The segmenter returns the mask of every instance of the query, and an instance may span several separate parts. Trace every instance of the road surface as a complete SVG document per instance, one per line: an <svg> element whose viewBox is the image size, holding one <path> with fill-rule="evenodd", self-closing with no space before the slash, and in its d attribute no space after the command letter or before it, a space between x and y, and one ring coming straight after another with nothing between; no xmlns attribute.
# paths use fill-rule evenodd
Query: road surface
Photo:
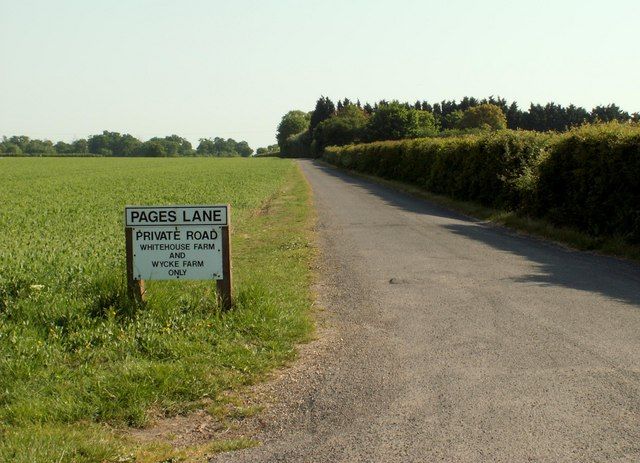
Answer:
<svg viewBox="0 0 640 463"><path fill-rule="evenodd" d="M322 373L293 406L283 432L265 435L262 447L218 456L214 461L243 462L583 462L640 462L640 265L570 250L474 221L434 205L310 161L299 162L312 187L319 218L319 231L324 261L321 298L338 330L340 343L322 365Z"/></svg>

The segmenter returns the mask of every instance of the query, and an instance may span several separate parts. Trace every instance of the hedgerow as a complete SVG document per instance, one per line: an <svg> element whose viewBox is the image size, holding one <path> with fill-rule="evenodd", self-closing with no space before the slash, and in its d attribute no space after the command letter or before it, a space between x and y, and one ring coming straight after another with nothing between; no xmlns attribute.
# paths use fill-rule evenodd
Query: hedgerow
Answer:
<svg viewBox="0 0 640 463"><path fill-rule="evenodd" d="M536 213L549 219L555 223L577 227L595 236L620 236L634 243L640 242L640 124L608 123L580 127L557 137L549 148L549 155L540 166L536 190Z"/></svg>
<svg viewBox="0 0 640 463"><path fill-rule="evenodd" d="M640 238L640 124L613 123L588 125L560 134L505 130L473 135L378 142L340 147L330 147L325 150L324 160L338 166L389 179L415 184L431 192L463 200L478 202L486 206L518 212L547 219L557 224L577 227L595 236L620 236L636 243Z"/></svg>

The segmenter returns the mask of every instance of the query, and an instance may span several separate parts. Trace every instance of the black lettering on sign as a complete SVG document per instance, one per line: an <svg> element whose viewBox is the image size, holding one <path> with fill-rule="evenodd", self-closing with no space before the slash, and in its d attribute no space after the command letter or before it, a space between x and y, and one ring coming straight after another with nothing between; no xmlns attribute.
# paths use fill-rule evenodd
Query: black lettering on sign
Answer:
<svg viewBox="0 0 640 463"><path fill-rule="evenodd" d="M175 268L179 267L179 261L152 261L152 267L156 268L160 267L161 268Z"/></svg>
<svg viewBox="0 0 640 463"><path fill-rule="evenodd" d="M175 210L153 210L147 211L141 210L135 211L135 210L131 212L131 218L133 222L137 222L141 224L148 223L175 223L177 218Z"/></svg>
<svg viewBox="0 0 640 463"><path fill-rule="evenodd" d="M183 210L182 219L184 223L213 223L222 221L222 210L218 209L191 209L187 210Z"/></svg>
<svg viewBox="0 0 640 463"><path fill-rule="evenodd" d="M181 252L174 252L170 253L170 258L172 259L185 258L186 254L187 253Z"/></svg>
<svg viewBox="0 0 640 463"><path fill-rule="evenodd" d="M194 250L216 250L215 243L194 243Z"/></svg>
<svg viewBox="0 0 640 463"><path fill-rule="evenodd" d="M213 240L217 239L218 235L216 230L197 231L189 230L186 233L186 239L191 240Z"/></svg>
<svg viewBox="0 0 640 463"><path fill-rule="evenodd" d="M136 240L153 241L176 240L180 240L180 230L159 231L149 230L151 231L136 229Z"/></svg>
<svg viewBox="0 0 640 463"><path fill-rule="evenodd" d="M200 260L201 261L183 261L182 263L182 267L204 267L204 261Z"/></svg>

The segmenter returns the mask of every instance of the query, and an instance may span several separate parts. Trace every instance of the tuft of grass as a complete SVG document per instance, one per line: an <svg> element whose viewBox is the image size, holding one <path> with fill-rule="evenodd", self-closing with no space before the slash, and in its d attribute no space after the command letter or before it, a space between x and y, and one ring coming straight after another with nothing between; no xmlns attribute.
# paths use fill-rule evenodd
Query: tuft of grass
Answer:
<svg viewBox="0 0 640 463"><path fill-rule="evenodd" d="M546 239L579 250L596 252L632 260L640 261L640 246L628 242L620 237L595 237L574 228L556 226L547 221L520 214L516 212L490 208L475 202L458 200L442 195L435 194L413 185L398 181L390 180L348 169L340 169L346 171L351 175L381 184L402 192L418 197L476 219L503 226L525 234ZM320 161L324 165L331 168L338 169L336 166Z"/></svg>
<svg viewBox="0 0 640 463"><path fill-rule="evenodd" d="M242 420L256 415L264 410L264 406L260 404L254 404L248 405L244 404L241 398L237 396L223 396L207 407L208 412L222 422L227 422L227 420Z"/></svg>
<svg viewBox="0 0 640 463"><path fill-rule="evenodd" d="M236 439L218 440L210 443L205 446L206 452L209 453L216 453L225 452L244 449L254 447L260 444L256 440L245 438L238 438Z"/></svg>
<svg viewBox="0 0 640 463"><path fill-rule="evenodd" d="M0 456L11 455L33 449L48 449L31 453L30 462L108 461L123 449L118 433L102 440L103 424L115 429L146 426L151 411L167 416L185 412L217 400L225 390L235 390L262 378L268 371L295 357L295 345L310 338L313 326L309 316L310 297L311 222L308 187L296 165L285 159L91 159L6 159L0 172L0 197L4 197L0 216L0 350ZM148 282L148 303L143 306L130 303L125 296L123 209L126 204L228 203L232 203L232 232L235 308L225 313L218 309L214 282Z"/></svg>
<svg viewBox="0 0 640 463"><path fill-rule="evenodd" d="M177 449L166 443L158 442L151 443L138 449L127 457L123 457L119 459L119 463L198 463L205 461L210 457L218 453L239 450L254 447L260 444L256 441L248 438L240 437L241 438L215 440L206 444L191 446L185 448Z"/></svg>

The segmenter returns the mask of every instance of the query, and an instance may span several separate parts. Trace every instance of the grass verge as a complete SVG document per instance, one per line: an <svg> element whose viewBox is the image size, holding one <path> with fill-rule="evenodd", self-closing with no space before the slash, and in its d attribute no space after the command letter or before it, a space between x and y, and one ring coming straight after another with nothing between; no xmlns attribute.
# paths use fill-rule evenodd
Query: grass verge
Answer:
<svg viewBox="0 0 640 463"><path fill-rule="evenodd" d="M431 202L473 218L503 226L524 234L552 241L558 244L582 251L589 251L636 261L640 262L640 246L629 243L620 237L595 237L570 227L558 227L546 221L504 210L493 209L474 202L457 200L446 196L434 194L416 186L398 181L385 179L353 170L340 168L323 161L318 161L327 167L344 171L353 176L368 180Z"/></svg>

